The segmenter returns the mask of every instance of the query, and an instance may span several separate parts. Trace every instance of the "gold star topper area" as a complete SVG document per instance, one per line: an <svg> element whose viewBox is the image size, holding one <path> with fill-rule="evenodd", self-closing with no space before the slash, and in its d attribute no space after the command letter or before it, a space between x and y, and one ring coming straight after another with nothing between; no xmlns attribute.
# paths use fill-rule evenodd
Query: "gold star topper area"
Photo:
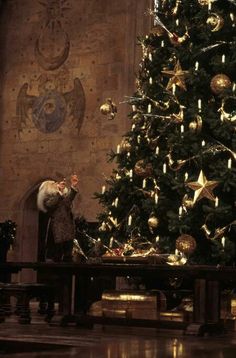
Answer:
<svg viewBox="0 0 236 358"><path fill-rule="evenodd" d="M205 176L202 170L201 170L197 181L196 182L192 182L186 183L187 186L195 191L193 203L205 197L206 198L207 198L210 200L215 201L215 198L212 190L220 183L216 181L208 181Z"/></svg>
<svg viewBox="0 0 236 358"><path fill-rule="evenodd" d="M165 75L171 77L167 85L166 89L168 90L170 89L175 85L186 91L187 91L187 89L185 83L185 76L190 72L186 71L183 71L180 64L179 60L178 60L173 70L162 70L161 72Z"/></svg>

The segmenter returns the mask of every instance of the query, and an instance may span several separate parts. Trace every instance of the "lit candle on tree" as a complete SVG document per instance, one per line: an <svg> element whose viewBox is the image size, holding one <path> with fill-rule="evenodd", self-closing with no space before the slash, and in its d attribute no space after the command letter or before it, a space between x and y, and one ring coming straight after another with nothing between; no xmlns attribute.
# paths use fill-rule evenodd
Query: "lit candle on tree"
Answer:
<svg viewBox="0 0 236 358"><path fill-rule="evenodd" d="M179 217L181 217L183 213L183 209L181 205L179 208Z"/></svg>
<svg viewBox="0 0 236 358"><path fill-rule="evenodd" d="M128 220L128 226L131 226L132 222L132 217L133 216L129 215Z"/></svg>
<svg viewBox="0 0 236 358"><path fill-rule="evenodd" d="M198 99L198 109L200 113L201 111L201 99Z"/></svg>
<svg viewBox="0 0 236 358"><path fill-rule="evenodd" d="M155 204L159 203L158 202L158 195L159 194L155 193Z"/></svg>
<svg viewBox="0 0 236 358"><path fill-rule="evenodd" d="M173 95L175 95L176 89L176 85L174 84L173 83L172 90Z"/></svg>
<svg viewBox="0 0 236 358"><path fill-rule="evenodd" d="M146 179L143 179L142 188L146 188Z"/></svg>

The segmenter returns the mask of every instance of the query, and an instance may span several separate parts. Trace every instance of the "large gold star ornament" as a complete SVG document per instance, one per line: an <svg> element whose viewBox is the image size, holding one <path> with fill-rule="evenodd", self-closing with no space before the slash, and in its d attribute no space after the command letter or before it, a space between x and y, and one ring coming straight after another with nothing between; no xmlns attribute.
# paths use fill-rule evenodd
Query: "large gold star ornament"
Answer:
<svg viewBox="0 0 236 358"><path fill-rule="evenodd" d="M212 191L219 183L216 181L208 181L205 176L202 170L201 170L197 181L196 182L192 182L186 183L187 186L195 191L193 203L205 197L206 198L207 198L210 200L215 201L215 199L214 195Z"/></svg>
<svg viewBox="0 0 236 358"><path fill-rule="evenodd" d="M170 89L175 85L186 91L187 89L185 83L185 76L190 72L186 71L183 71L180 64L179 60L178 60L173 70L163 70L162 73L167 76L170 77L171 77L167 85L166 89L168 90Z"/></svg>

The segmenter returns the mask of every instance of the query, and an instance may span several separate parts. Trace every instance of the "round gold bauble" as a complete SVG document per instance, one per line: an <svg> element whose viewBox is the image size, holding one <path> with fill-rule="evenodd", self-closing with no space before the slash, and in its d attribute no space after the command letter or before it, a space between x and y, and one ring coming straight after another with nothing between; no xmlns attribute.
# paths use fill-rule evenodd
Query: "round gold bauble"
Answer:
<svg viewBox="0 0 236 358"><path fill-rule="evenodd" d="M222 17L215 13L212 13L208 18L206 22L209 26L211 30L211 32L216 32L220 30L223 27L224 23L224 19Z"/></svg>
<svg viewBox="0 0 236 358"><path fill-rule="evenodd" d="M134 171L137 176L144 177L146 177L151 176L153 172L153 168L151 163L145 163L144 160L140 160L135 164Z"/></svg>
<svg viewBox="0 0 236 358"><path fill-rule="evenodd" d="M104 101L106 102L100 106L100 112L104 115L109 115L109 119L114 119L117 112L117 107L115 103L113 102L111 98L108 98Z"/></svg>
<svg viewBox="0 0 236 358"><path fill-rule="evenodd" d="M183 234L177 238L176 243L176 249L185 254L189 254L193 253L196 248L196 242L194 238L190 235L186 234Z"/></svg>
<svg viewBox="0 0 236 358"><path fill-rule="evenodd" d="M216 74L212 79L210 83L210 87L213 93L217 95L221 94L222 93L227 89L231 88L232 84L230 79L227 75L223 74Z"/></svg>
<svg viewBox="0 0 236 358"><path fill-rule="evenodd" d="M100 111L103 115L107 115L107 114L111 113L111 107L108 103L104 103L102 106L101 104Z"/></svg>
<svg viewBox="0 0 236 358"><path fill-rule="evenodd" d="M121 145L121 151L124 152L128 152L130 151L132 146L131 143L130 143L126 140L122 140Z"/></svg>
<svg viewBox="0 0 236 358"><path fill-rule="evenodd" d="M159 221L157 217L153 216L151 216L148 220L148 226L151 228L155 228L159 225Z"/></svg>

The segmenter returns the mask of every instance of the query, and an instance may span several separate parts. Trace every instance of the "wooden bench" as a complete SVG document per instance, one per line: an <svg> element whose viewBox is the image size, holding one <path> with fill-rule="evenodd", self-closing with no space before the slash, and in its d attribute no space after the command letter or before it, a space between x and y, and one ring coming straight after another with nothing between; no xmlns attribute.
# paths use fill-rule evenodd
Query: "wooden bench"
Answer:
<svg viewBox="0 0 236 358"><path fill-rule="evenodd" d="M46 307L43 311L41 306L41 313L46 313L45 321L49 322L54 314L54 290L50 285L38 283L0 283L0 322L4 322L6 316L12 313L12 309L10 301L11 296L16 298L16 306L13 312L19 316L18 322L22 324L29 324L31 321L30 300L34 298L39 298L41 301L46 303Z"/></svg>

